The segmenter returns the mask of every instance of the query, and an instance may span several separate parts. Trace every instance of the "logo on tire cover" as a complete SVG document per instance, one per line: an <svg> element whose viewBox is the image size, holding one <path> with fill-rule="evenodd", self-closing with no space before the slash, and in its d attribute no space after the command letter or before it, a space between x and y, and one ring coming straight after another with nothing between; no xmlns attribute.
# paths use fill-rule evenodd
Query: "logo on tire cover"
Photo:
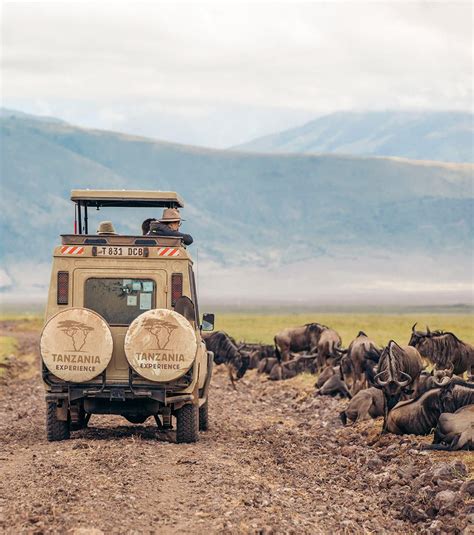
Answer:
<svg viewBox="0 0 474 535"><path fill-rule="evenodd" d="M58 323L59 329L67 335L70 339L72 345L71 350L78 352L85 352L84 348L87 340L88 335L96 329L89 326L82 322L73 320L64 320Z"/></svg>
<svg viewBox="0 0 474 535"><path fill-rule="evenodd" d="M167 349L172 337L173 332L178 328L177 324L161 320L154 318L147 318L143 323L143 327L152 335L155 341L156 347L151 348L149 349L163 350Z"/></svg>

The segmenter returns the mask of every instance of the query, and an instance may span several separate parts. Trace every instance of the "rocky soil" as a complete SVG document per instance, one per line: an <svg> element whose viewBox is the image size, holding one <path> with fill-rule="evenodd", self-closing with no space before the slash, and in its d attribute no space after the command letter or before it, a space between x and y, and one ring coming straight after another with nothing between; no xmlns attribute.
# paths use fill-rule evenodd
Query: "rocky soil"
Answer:
<svg viewBox="0 0 474 535"><path fill-rule="evenodd" d="M211 430L201 434L200 442L193 445L176 445L173 432L159 433L151 418L143 425L132 425L119 417L94 415L87 430L74 432L71 441L48 443L45 438L43 389L37 373L30 377L12 375L0 388L0 531L7 533L64 533L81 534L158 532L163 533L404 533L474 533L474 483L469 472L474 463L472 453L464 452L454 454L420 451L421 437L380 436L380 423L364 423L343 429L337 415L347 402L331 398L313 397L309 382L298 377L286 382L271 383L251 372L232 391L225 370L217 369L213 380L210 404ZM24 347L32 349L31 338L26 334Z"/></svg>

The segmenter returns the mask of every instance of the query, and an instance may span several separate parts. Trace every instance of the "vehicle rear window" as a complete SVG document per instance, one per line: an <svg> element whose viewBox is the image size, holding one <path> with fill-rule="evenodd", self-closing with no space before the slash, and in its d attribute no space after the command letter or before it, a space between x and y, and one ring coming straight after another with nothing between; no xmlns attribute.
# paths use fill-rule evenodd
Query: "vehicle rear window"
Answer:
<svg viewBox="0 0 474 535"><path fill-rule="evenodd" d="M155 302L156 286L154 280L144 279L104 278L91 278L85 281L84 302L84 306L98 313L111 325L128 325L137 317L144 312L155 307Z"/></svg>

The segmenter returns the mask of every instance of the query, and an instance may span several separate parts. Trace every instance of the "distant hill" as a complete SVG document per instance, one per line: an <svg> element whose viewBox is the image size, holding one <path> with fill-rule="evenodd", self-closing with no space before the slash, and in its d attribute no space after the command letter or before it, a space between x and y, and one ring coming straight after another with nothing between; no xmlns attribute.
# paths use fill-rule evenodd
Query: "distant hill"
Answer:
<svg viewBox="0 0 474 535"><path fill-rule="evenodd" d="M385 112L339 112L323 116L302 126L271 135L259 138L233 148L238 150L271 153L334 153L367 156L391 156L422 160L457 162L474 162L474 117L473 113L457 112L411 112L387 111Z"/></svg>
<svg viewBox="0 0 474 535"><path fill-rule="evenodd" d="M328 259L343 272L348 260L363 259L370 274L371 258L386 264L393 257L409 263L414 254L419 258L449 258L456 258L456 270L462 265L469 273L473 226L472 165L417 162L399 159L324 155L267 155L196 148L111 132L83 129L64 123L10 114L0 117L2 202L0 221L4 289L18 290L17 281L26 276L34 287L44 285L45 275L38 275L41 266L48 272L51 251L60 233L72 231L73 213L69 195L72 188L116 188L177 190L186 200L184 228L194 234L201 262L207 262L209 271L254 269L275 270L282 266L297 263L301 269L315 262L321 267ZM92 230L102 219L112 219L119 233L138 232L142 218L160 215L152 212L111 212L104 210L90 213ZM279 292L289 291L288 281L283 278ZM442 270L438 261L433 269Z"/></svg>

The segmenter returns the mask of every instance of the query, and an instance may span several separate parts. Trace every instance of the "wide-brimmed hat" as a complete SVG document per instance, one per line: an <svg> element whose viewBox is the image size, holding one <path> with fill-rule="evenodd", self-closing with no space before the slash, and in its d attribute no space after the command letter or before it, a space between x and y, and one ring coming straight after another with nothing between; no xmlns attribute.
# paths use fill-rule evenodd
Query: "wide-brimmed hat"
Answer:
<svg viewBox="0 0 474 535"><path fill-rule="evenodd" d="M179 210L171 208L168 208L164 209L162 218L158 221L161 223L176 222L185 221L185 220L181 218L179 211Z"/></svg>
<svg viewBox="0 0 474 535"><path fill-rule="evenodd" d="M104 222L100 222L97 230L97 234L100 235L116 235L117 233L111 221L102 221Z"/></svg>

